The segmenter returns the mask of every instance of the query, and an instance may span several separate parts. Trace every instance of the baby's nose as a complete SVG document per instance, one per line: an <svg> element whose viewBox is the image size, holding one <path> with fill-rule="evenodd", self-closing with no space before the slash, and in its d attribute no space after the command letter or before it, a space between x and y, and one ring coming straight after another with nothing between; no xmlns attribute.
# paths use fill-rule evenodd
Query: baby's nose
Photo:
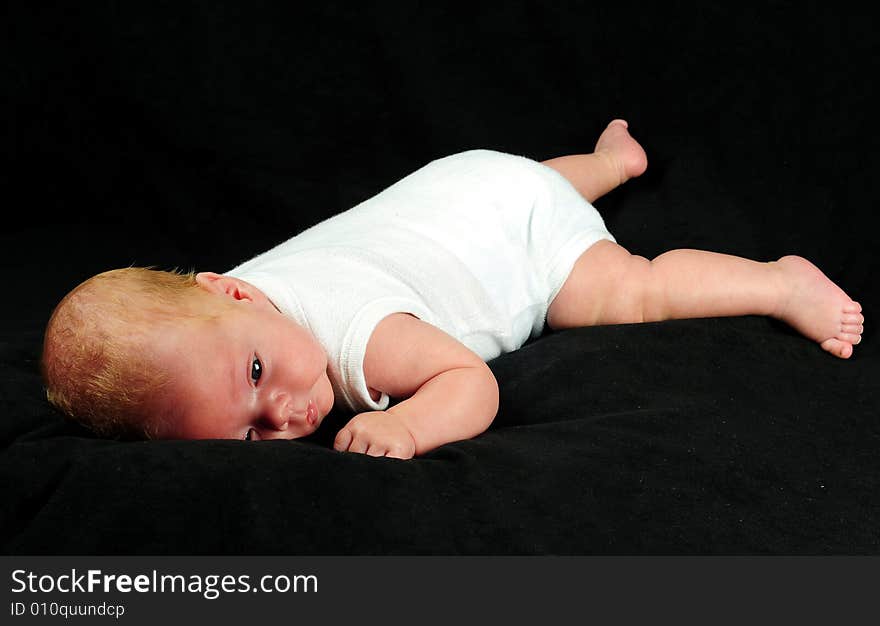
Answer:
<svg viewBox="0 0 880 626"><path fill-rule="evenodd" d="M293 408L290 401L290 397L286 393L280 392L273 397L271 406L267 412L267 418L271 426L277 430L286 430L290 419L293 413Z"/></svg>

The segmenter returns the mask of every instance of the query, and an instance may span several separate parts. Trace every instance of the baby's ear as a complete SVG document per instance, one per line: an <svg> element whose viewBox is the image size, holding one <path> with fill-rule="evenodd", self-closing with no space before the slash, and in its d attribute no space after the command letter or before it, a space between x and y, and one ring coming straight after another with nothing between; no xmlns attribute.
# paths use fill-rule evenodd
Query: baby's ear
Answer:
<svg viewBox="0 0 880 626"><path fill-rule="evenodd" d="M252 298L246 284L239 280L233 277L217 274L213 272L201 272L196 274L195 278L198 285L211 293L228 296L238 300L251 300Z"/></svg>

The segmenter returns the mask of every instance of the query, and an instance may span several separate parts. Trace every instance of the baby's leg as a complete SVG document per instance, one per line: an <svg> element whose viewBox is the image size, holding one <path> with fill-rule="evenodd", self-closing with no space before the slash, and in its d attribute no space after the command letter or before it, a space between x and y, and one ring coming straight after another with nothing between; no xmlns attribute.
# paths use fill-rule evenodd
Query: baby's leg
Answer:
<svg viewBox="0 0 880 626"><path fill-rule="evenodd" d="M568 179L577 190L591 203L631 178L641 175L647 167L647 158L644 150L629 133L626 121L618 119L612 121L599 137L593 153L564 156L541 162L556 170Z"/></svg>
<svg viewBox="0 0 880 626"><path fill-rule="evenodd" d="M600 240L583 253L548 311L548 325L552 328L655 321L670 319L750 315L768 315L784 321L831 353L844 359L851 356L854 344L860 343L864 320L861 307L811 263L802 257L786 256L774 262L765 263L734 256L698 250L683 249L667 252L652 260L633 255L616 243Z"/></svg>

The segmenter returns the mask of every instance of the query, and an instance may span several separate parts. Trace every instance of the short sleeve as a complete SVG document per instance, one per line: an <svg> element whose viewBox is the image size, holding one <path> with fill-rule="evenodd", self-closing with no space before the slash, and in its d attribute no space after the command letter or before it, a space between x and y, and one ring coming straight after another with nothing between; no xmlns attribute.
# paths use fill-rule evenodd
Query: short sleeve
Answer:
<svg viewBox="0 0 880 626"><path fill-rule="evenodd" d="M344 397L336 399L347 405L349 409L356 412L386 410L391 399L383 392L377 402L371 398L363 367L368 341L379 322L389 315L396 313L409 313L428 323L435 323L429 310L423 305L413 299L398 297L384 297L369 302L355 315L343 340L338 366L342 378L341 393Z"/></svg>

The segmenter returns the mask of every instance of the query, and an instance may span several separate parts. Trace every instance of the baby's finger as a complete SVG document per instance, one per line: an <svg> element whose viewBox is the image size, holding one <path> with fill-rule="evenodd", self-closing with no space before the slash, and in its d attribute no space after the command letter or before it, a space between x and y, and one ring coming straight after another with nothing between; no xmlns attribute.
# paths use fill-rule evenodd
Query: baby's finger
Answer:
<svg viewBox="0 0 880 626"><path fill-rule="evenodd" d="M405 460L413 458L413 454L400 446L394 446L386 452L386 456L391 458L395 458Z"/></svg>
<svg viewBox="0 0 880 626"><path fill-rule="evenodd" d="M334 449L338 451L344 451L348 450L350 444L353 438L351 432L347 428L343 428L337 435L334 441Z"/></svg>
<svg viewBox="0 0 880 626"><path fill-rule="evenodd" d="M376 457L385 456L386 452L385 447L375 444L370 444L365 451L367 455Z"/></svg>
<svg viewBox="0 0 880 626"><path fill-rule="evenodd" d="M348 447L348 451L352 452L361 453L365 453L368 446L368 442L362 437L355 437L351 443Z"/></svg>

